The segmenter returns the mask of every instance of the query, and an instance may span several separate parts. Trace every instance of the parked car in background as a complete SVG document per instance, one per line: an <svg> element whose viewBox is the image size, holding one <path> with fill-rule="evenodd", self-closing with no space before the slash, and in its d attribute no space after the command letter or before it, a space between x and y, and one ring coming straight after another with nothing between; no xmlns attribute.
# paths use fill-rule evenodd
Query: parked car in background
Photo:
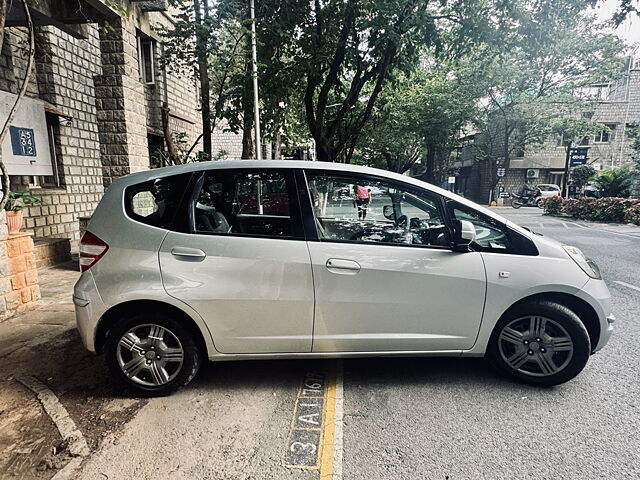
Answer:
<svg viewBox="0 0 640 480"><path fill-rule="evenodd" d="M600 191L598 187L593 183L592 182L588 182L587 184L582 187L581 192L582 196L586 197L595 198L599 198L600 196Z"/></svg>
<svg viewBox="0 0 640 480"><path fill-rule="evenodd" d="M81 274L73 293L78 328L85 347L104 354L114 378L145 395L165 395L190 382L204 361L416 355L488 357L497 370L510 377L536 385L555 385L573 379L585 366L591 354L606 346L612 331L611 297L596 265L575 247L565 246L517 226L492 211L428 183L386 171L337 163L247 160L218 162L198 162L132 174L114 181L99 204L80 243ZM366 219L359 218L355 204L335 199L336 189L367 184L373 197Z"/></svg>
<svg viewBox="0 0 640 480"><path fill-rule="evenodd" d="M540 191L541 198L545 198L555 196L561 196L561 187L557 185L553 184L538 184L537 187Z"/></svg>

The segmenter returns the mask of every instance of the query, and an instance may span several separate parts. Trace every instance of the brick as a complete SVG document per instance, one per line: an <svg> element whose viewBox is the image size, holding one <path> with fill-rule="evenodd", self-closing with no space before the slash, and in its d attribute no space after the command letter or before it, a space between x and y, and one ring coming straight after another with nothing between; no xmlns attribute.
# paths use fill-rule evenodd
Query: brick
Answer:
<svg viewBox="0 0 640 480"><path fill-rule="evenodd" d="M31 269L26 272L25 275L26 284L30 286L36 285L39 283L38 274L36 269Z"/></svg>
<svg viewBox="0 0 640 480"><path fill-rule="evenodd" d="M3 295L8 293L12 291L11 283L10 279L5 277L6 278L0 278L0 295Z"/></svg>
<svg viewBox="0 0 640 480"><path fill-rule="evenodd" d="M7 248L7 254L9 258L13 258L19 256L21 252L20 249L19 239L13 239L6 242Z"/></svg>
<svg viewBox="0 0 640 480"><path fill-rule="evenodd" d="M24 304L28 303L32 300L31 289L29 288L25 288L19 291L20 295L20 300L22 304Z"/></svg>
<svg viewBox="0 0 640 480"><path fill-rule="evenodd" d="M18 256L20 257L10 258L9 261L9 271L11 274L15 274L23 272L27 270L27 266L26 261L24 256Z"/></svg>
<svg viewBox="0 0 640 480"><path fill-rule="evenodd" d="M11 277L11 286L12 290L20 290L26 287L27 286L25 274L24 273L20 273Z"/></svg>
<svg viewBox="0 0 640 480"><path fill-rule="evenodd" d="M29 270L34 269L36 268L36 264L35 259L33 255L28 255L26 256L25 257L25 270Z"/></svg>
<svg viewBox="0 0 640 480"><path fill-rule="evenodd" d="M20 292L16 291L7 294L5 297L6 304L7 310L11 310L9 311L16 310L21 304L21 297Z"/></svg>
<svg viewBox="0 0 640 480"><path fill-rule="evenodd" d="M33 241L31 237L30 236L27 236L20 238L20 250L22 254L27 254L32 252L33 250Z"/></svg>
<svg viewBox="0 0 640 480"><path fill-rule="evenodd" d="M35 286L31 286L30 289L32 301L36 301L41 299L41 294L40 289L38 285L33 285Z"/></svg>

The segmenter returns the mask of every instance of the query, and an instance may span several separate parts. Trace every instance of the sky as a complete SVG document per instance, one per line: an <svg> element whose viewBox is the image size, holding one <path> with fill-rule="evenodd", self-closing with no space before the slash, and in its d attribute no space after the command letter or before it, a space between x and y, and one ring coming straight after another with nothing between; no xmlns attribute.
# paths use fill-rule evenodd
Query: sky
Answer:
<svg viewBox="0 0 640 480"><path fill-rule="evenodd" d="M628 44L637 48L636 55L640 54L640 17L637 15L632 13L628 19L622 24L618 28L615 32L621 38ZM619 4L619 0L605 0L598 3L598 5L595 10L597 17L602 21L606 21L612 18Z"/></svg>

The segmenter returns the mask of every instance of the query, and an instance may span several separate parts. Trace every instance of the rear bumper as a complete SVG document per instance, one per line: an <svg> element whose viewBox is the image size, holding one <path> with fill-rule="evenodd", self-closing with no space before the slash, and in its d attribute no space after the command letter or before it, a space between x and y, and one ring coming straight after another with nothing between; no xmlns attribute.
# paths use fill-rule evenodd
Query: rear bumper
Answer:
<svg viewBox="0 0 640 480"><path fill-rule="evenodd" d="M95 332L97 324L102 314L106 309L97 289L93 276L90 270L83 273L74 287L73 300L75 310L77 327L84 345L90 352L95 352Z"/></svg>

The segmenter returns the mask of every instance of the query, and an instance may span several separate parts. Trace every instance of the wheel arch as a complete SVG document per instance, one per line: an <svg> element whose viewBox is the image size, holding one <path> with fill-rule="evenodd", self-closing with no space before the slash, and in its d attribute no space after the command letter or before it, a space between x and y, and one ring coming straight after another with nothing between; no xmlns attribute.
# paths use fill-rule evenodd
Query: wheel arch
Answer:
<svg viewBox="0 0 640 480"><path fill-rule="evenodd" d="M519 300L512 305L500 316L500 320L511 313L514 310L523 304L538 301L549 301L557 303L570 309L578 316L585 326L587 330L591 344L592 353L599 341L601 328L597 312L588 302L580 298L570 294L558 292L545 292L531 295L523 298Z"/></svg>
<svg viewBox="0 0 640 480"><path fill-rule="evenodd" d="M204 355L208 355L208 347L202 331L200 327L192 317L184 311L174 305L156 300L133 300L124 302L112 307L103 314L97 326L95 336L95 349L96 353L102 353L108 335L111 328L122 318L141 313L154 313L154 312L173 315L183 320L185 325L193 335L201 351Z"/></svg>

